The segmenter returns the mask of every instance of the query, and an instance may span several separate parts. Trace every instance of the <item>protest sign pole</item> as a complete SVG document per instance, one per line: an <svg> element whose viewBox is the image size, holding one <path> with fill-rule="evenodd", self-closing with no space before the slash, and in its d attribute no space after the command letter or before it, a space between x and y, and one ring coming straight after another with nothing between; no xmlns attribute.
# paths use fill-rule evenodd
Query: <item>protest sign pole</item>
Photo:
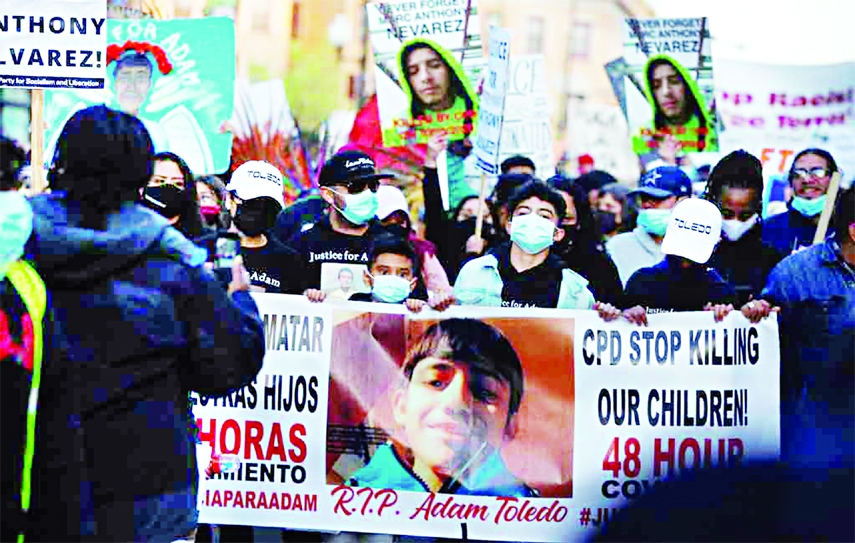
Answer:
<svg viewBox="0 0 855 543"><path fill-rule="evenodd" d="M475 237L481 238L483 222L483 211L485 204L486 178L486 174L482 172L479 193L479 199L478 212L476 220Z"/></svg>
<svg viewBox="0 0 855 543"><path fill-rule="evenodd" d="M832 176L828 190L825 206L820 217L815 235L813 241L813 246L823 242L825 239L831 216L833 212L840 183L841 177L840 171L836 171Z"/></svg>
<svg viewBox="0 0 855 543"><path fill-rule="evenodd" d="M35 195L44 192L46 187L44 171L44 136L45 132L44 119L44 89L33 89L31 92L30 114L31 120L31 131L30 138L31 156L32 188Z"/></svg>

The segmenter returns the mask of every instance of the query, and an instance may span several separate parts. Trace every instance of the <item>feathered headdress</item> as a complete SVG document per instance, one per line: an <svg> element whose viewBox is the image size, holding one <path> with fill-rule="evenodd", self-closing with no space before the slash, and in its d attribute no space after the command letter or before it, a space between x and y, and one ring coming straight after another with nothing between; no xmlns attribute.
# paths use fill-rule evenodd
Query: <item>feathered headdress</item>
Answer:
<svg viewBox="0 0 855 543"><path fill-rule="evenodd" d="M151 54L157 64L158 69L163 75L167 75L172 71L173 67L169 61L165 51L160 46L145 42L138 42L129 40L122 45L110 44L107 49L107 65L113 62L119 60L124 53L131 51L141 54Z"/></svg>

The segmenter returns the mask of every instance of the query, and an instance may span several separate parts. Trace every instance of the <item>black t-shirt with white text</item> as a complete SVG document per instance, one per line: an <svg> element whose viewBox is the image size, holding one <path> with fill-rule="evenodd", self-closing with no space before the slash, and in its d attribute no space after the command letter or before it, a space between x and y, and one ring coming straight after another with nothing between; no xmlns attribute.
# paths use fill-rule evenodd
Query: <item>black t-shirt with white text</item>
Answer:
<svg viewBox="0 0 855 543"><path fill-rule="evenodd" d="M363 236L357 236L344 234L337 232L332 228L329 217L324 217L310 229L304 231L295 237L293 241L293 247L302 257L305 263L307 288L322 289L322 264L349 265L355 269L367 269L375 235L383 228L377 223L372 223ZM354 280L357 284L362 281L362 277L354 272Z"/></svg>
<svg viewBox="0 0 855 543"><path fill-rule="evenodd" d="M307 278L303 258L298 252L284 244L272 235L267 234L267 243L261 247L247 247L241 246L241 254L254 291L273 293L294 294L301 294L307 289L306 282ZM216 234L204 236L198 239L196 243L206 248L212 255L215 247Z"/></svg>
<svg viewBox="0 0 855 543"><path fill-rule="evenodd" d="M518 308L534 307L543 308L557 308L563 274L564 264L561 259L550 253L544 262L533 268L519 272L514 268L510 261L511 242L505 242L491 252L498 260L498 270L503 282L502 299L502 306Z"/></svg>

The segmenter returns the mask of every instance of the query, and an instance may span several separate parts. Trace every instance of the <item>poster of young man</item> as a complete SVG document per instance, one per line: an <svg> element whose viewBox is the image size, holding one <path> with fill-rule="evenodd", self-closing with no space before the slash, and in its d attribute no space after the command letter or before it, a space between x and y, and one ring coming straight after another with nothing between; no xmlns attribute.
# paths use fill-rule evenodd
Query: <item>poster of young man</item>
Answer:
<svg viewBox="0 0 855 543"><path fill-rule="evenodd" d="M480 23L476 0L451 0L440 2L432 0L396 0L366 4L366 10L375 62L375 78L384 147L397 147L426 142L431 135L440 131L448 133L451 141L470 139L476 127L479 101L477 87L484 62L482 53Z"/></svg>
<svg viewBox="0 0 855 543"><path fill-rule="evenodd" d="M708 20L704 17L683 19L625 19L624 58L628 66L629 84L625 85L627 114L632 138L633 150L640 155L658 153L665 142L668 152L690 153L718 151L718 141L714 96L713 68Z"/></svg>
<svg viewBox="0 0 855 543"><path fill-rule="evenodd" d="M364 313L338 323L333 332L328 431L327 470L328 485L343 483L349 486L473 496L547 497L566 498L572 496L573 404L573 319L475 318L420 319L399 315ZM536 343L525 339L535 336L545 339Z"/></svg>
<svg viewBox="0 0 855 543"><path fill-rule="evenodd" d="M156 152L172 152L184 159L195 175L219 173L228 169L233 136L224 130L234 109L235 67L234 21L227 18L165 20L125 20L111 19L107 21L108 46L106 51L107 81L104 89L46 91L46 161L51 160L60 130L74 112L94 104L103 104L136 116L144 123L153 140Z"/></svg>

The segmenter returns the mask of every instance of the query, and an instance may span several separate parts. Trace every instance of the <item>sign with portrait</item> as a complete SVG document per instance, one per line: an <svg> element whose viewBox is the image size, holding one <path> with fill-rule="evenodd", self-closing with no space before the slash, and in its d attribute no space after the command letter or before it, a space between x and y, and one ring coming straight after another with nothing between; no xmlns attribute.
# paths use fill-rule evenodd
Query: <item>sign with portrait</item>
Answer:
<svg viewBox="0 0 855 543"><path fill-rule="evenodd" d="M231 119L234 106L235 72L235 50L234 21L228 18L166 20L108 20L106 25L108 40L105 56L107 82L103 90L53 91L46 93L46 161L51 162L57 140L65 123L76 111L95 104L103 104L138 117L146 127L153 141L156 152L172 152L183 158L195 175L220 173L228 170L233 136L226 132L226 122Z"/></svg>
<svg viewBox="0 0 855 543"><path fill-rule="evenodd" d="M432 134L446 131L451 141L471 138L477 126L479 105L478 86L484 64L477 0L393 0L365 4L375 64L374 72L383 141L385 147L399 147L417 143L425 143Z"/></svg>
<svg viewBox="0 0 855 543"><path fill-rule="evenodd" d="M632 138L633 150L640 155L658 152L664 141L675 141L679 149L686 153L718 151L718 136L714 94L713 65L709 24L707 17L679 19L626 19L624 23L624 57L629 84L625 85L627 115Z"/></svg>

